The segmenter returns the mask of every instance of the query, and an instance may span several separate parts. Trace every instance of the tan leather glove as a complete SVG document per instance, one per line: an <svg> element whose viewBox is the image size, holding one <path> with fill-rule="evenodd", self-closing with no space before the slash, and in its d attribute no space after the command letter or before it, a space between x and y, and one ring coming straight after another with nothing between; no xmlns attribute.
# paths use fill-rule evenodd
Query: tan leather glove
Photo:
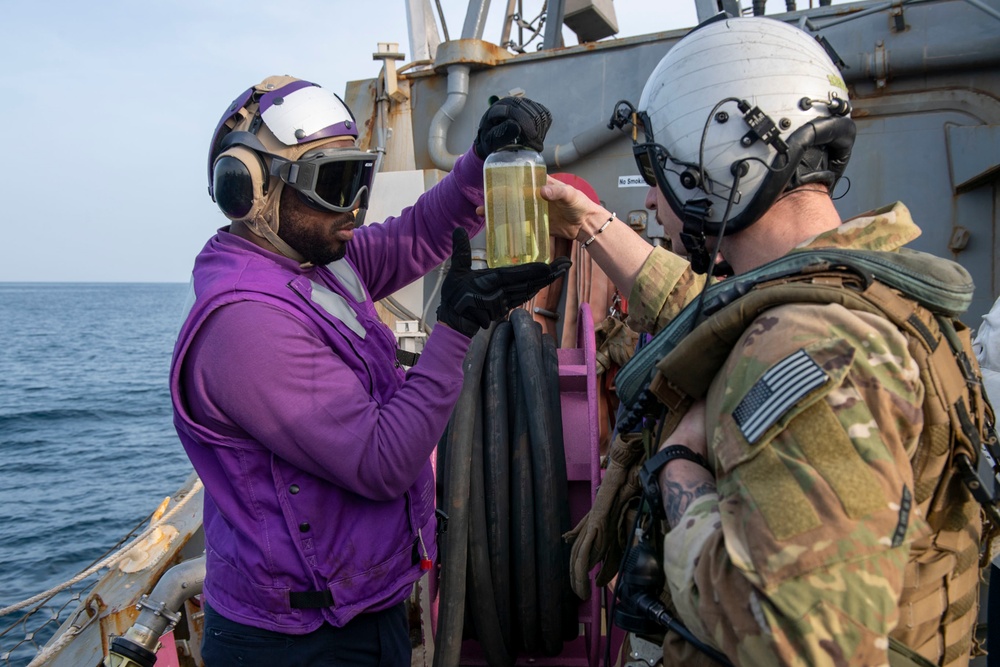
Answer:
<svg viewBox="0 0 1000 667"><path fill-rule="evenodd" d="M638 338L638 334L631 329L620 320L614 317L609 317L595 327L597 375L601 375L613 367L621 367L630 360L634 353Z"/></svg>
<svg viewBox="0 0 1000 667"><path fill-rule="evenodd" d="M622 486L610 516L618 518L614 533L610 536L601 567L596 576L595 582L598 587L602 587L608 584L618 573L622 558L625 552L627 543L634 537L634 526L637 513L643 501L639 473L640 461L630 469L626 483Z"/></svg>
<svg viewBox="0 0 1000 667"><path fill-rule="evenodd" d="M620 558L622 549L618 531L621 515L629 499L639 494L638 468L644 457L644 448L641 433L630 433L617 436L610 448L609 461L592 507L575 528L564 535L564 539L572 544L570 563L571 584L574 591L581 599L589 599L591 591L589 573L600 562L605 561L609 551L615 550ZM598 581L605 578L604 584L613 576L618 564L605 563ZM612 570L609 576L604 570Z"/></svg>

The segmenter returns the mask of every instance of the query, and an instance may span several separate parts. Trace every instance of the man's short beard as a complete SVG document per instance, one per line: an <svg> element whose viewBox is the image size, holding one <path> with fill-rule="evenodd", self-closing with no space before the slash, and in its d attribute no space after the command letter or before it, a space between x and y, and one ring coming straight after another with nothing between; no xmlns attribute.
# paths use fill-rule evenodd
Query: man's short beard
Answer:
<svg viewBox="0 0 1000 667"><path fill-rule="evenodd" d="M300 252L306 260L317 266L326 265L341 259L346 255L347 249L346 243L335 250L325 246L317 244L306 248Z"/></svg>
<svg viewBox="0 0 1000 667"><path fill-rule="evenodd" d="M302 255L304 259L318 266L325 265L344 257L347 249L346 243L335 249L330 247L329 243L315 228L309 228L291 221L283 221L279 232L282 239Z"/></svg>
<svg viewBox="0 0 1000 667"><path fill-rule="evenodd" d="M308 211L303 204L289 202L295 195L291 188L285 188L281 195L282 199L280 203L281 215L278 235L307 261L317 266L325 265L343 258L347 251L347 243L342 243L335 249L331 247L327 228L302 221L301 216L304 211Z"/></svg>

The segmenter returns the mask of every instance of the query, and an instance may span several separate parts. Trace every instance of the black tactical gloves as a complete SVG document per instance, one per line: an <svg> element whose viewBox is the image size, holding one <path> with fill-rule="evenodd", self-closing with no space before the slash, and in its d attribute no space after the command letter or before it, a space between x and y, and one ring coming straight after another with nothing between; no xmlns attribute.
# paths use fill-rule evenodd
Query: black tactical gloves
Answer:
<svg viewBox="0 0 1000 667"><path fill-rule="evenodd" d="M543 105L530 99L517 97L505 97L492 104L482 117L474 145L475 152L482 160L498 149L515 143L539 152L543 150L543 142L552 120L551 112Z"/></svg>
<svg viewBox="0 0 1000 667"><path fill-rule="evenodd" d="M501 319L513 308L526 302L543 287L548 285L567 271L571 263L567 257L559 257L550 264L535 262L517 266L478 270L471 270L471 249L467 232L461 228L453 230L453 246L451 267L442 284L440 304L436 315L439 321L471 338L482 328L487 328L491 322Z"/></svg>

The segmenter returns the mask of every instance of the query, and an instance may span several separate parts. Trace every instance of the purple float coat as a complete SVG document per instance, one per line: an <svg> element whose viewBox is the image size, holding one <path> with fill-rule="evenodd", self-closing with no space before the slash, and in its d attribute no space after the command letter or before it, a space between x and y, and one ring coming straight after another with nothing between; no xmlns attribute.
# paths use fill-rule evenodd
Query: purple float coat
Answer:
<svg viewBox="0 0 1000 667"><path fill-rule="evenodd" d="M483 223L474 208L482 203L482 162L469 150L450 175L397 218L356 230L345 258L327 267L306 268L222 230L207 243L195 262L193 277L196 300L178 337L170 377L176 427L182 443L205 486L204 526L208 561L204 595L216 611L237 622L291 634L309 633L325 621L339 627L361 612L382 610L403 600L420 574L419 557L435 558L434 482L429 457L446 425L461 388L463 360L470 340L454 330L438 325L428 339L418 363L406 373L396 362L394 334L379 320L373 303L428 272L450 256L451 230L460 225L474 235ZM331 592L334 605L324 609L292 609L288 592L324 590Z"/></svg>

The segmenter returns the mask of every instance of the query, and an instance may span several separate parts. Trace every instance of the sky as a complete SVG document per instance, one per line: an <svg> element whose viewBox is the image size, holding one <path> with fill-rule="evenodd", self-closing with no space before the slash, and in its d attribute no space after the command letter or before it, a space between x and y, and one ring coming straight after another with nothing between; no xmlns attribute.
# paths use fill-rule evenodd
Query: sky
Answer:
<svg viewBox="0 0 1000 667"><path fill-rule="evenodd" d="M371 56L379 42L397 42L410 61L404 0L271 0L124 0L24 2L0 0L4 39L0 41L0 60L4 65L7 94L0 110L6 151L0 163L0 195L3 199L0 282L188 282L194 255L225 220L207 195L207 147L218 118L236 95L270 74L291 74L343 93L347 81L374 78L381 67ZM615 7L621 37L689 26L696 22L694 0L617 0ZM460 36L466 12L466 0L440 0L451 37ZM483 38L498 40L506 1L493 0ZM523 0L526 15L537 5L542 0ZM566 45L576 44L575 33L564 31Z"/></svg>

